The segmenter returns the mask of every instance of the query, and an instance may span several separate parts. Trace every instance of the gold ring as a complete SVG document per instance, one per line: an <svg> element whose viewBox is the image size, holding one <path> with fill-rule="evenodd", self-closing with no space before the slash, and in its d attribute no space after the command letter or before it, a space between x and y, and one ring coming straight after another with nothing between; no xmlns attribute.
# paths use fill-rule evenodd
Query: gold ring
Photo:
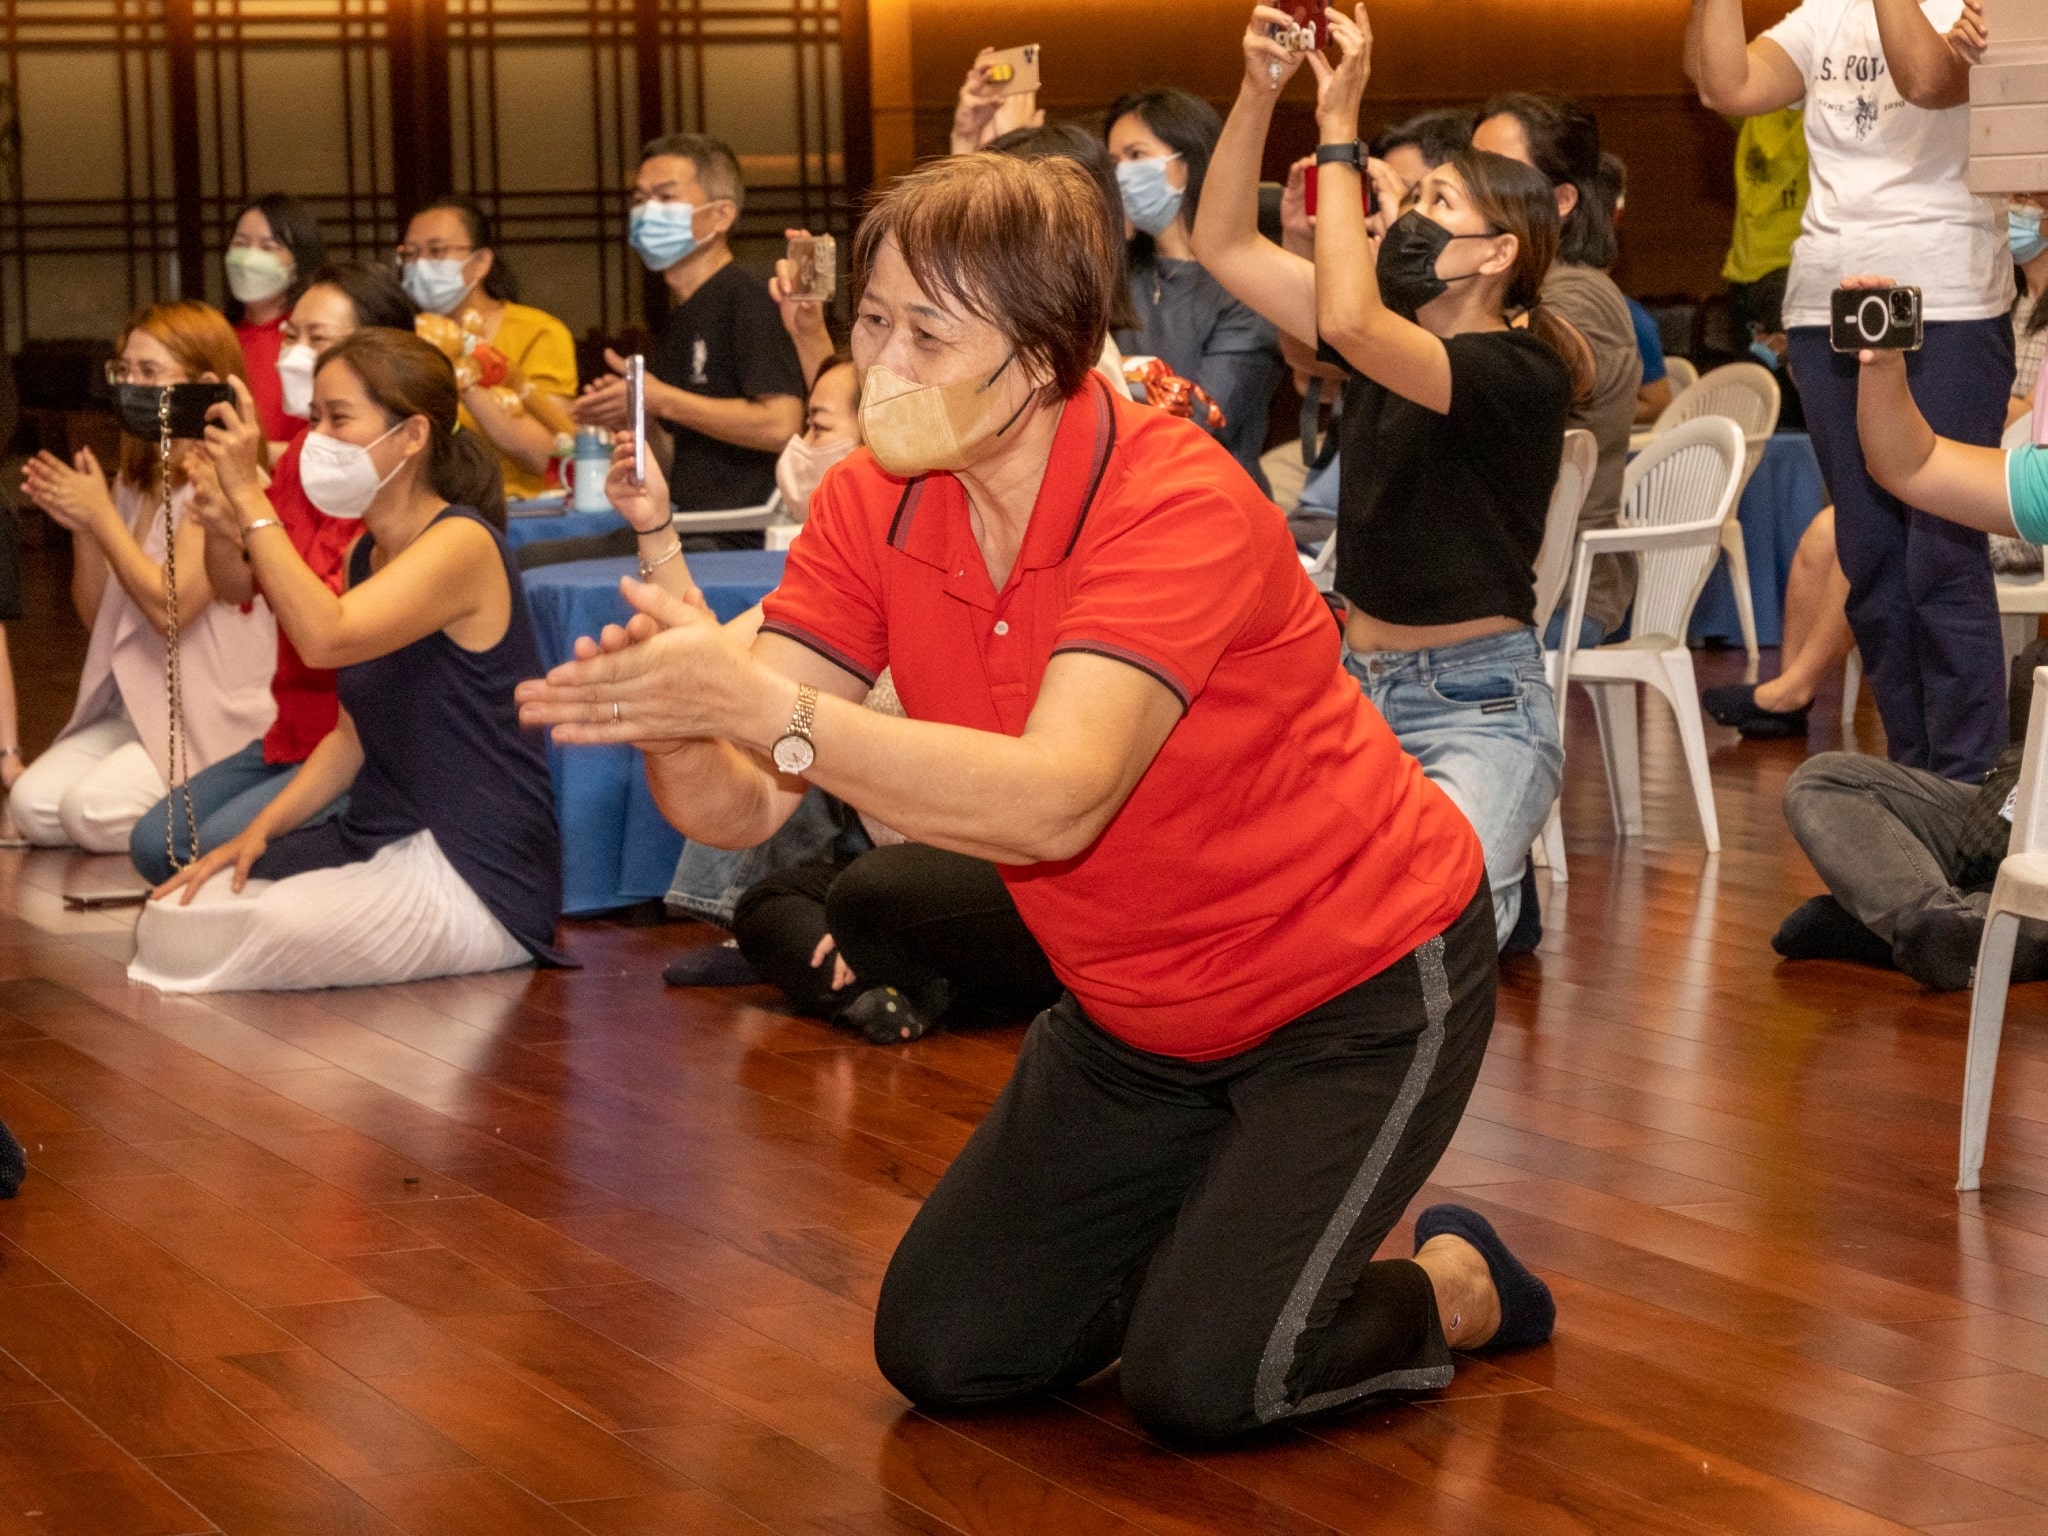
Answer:
<svg viewBox="0 0 2048 1536"><path fill-rule="evenodd" d="M615 701L612 706L612 719L614 724L622 723L622 716L620 704Z"/></svg>

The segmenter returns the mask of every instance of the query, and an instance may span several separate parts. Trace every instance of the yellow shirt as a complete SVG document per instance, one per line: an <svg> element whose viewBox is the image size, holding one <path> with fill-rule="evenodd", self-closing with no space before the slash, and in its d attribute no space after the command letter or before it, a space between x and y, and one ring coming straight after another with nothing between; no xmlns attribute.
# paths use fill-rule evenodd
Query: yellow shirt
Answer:
<svg viewBox="0 0 2048 1536"><path fill-rule="evenodd" d="M1807 149L1802 108L1792 107L1742 121L1737 143L1735 161L1736 210L1731 243L1722 275L1731 282L1751 283L1790 265L1793 245L1798 236L1809 190Z"/></svg>
<svg viewBox="0 0 2048 1536"><path fill-rule="evenodd" d="M576 397L578 386L574 341L565 323L538 308L513 303L506 305L491 343L536 389L567 400ZM536 496L546 488L544 479L500 452L507 498L514 499ZM462 429L477 432L477 425L466 408L458 412Z"/></svg>

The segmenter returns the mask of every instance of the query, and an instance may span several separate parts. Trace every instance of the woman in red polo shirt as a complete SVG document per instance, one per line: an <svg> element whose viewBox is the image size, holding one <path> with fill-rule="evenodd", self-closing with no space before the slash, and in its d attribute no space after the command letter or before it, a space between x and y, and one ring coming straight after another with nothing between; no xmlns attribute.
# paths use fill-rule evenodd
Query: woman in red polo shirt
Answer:
<svg viewBox="0 0 2048 1536"><path fill-rule="evenodd" d="M1031 1026L1012 1080L912 1225L892 1261L878 1306L876 1356L892 1383L927 1408L988 1404L1077 1382L1119 1358L1132 1410L1159 1435L1206 1442L1397 1390L1445 1386L1455 1349L1534 1343L1549 1335L1551 1299L1476 1214L1445 1206L1423 1214L1416 1260L1370 1261L1451 1138L1480 1065L1493 1015L1496 946L1478 841L1341 671L1337 636L1274 506L1198 426L1117 398L1089 373L1105 334L1118 251L1098 190L1077 165L978 154L939 162L897 182L863 221L855 252L864 280L854 335L866 446L827 475L751 650L675 594L627 583L639 615L521 693L524 717L567 742L636 742L664 813L691 838L738 847L767 838L814 783L921 842L994 860L1069 994ZM886 664L909 718L879 716L859 702Z"/></svg>
<svg viewBox="0 0 2048 1536"><path fill-rule="evenodd" d="M281 627L277 634L277 664L270 687L278 710L269 730L242 750L193 776L189 786L200 847L193 851L183 798L159 800L135 825L128 848L137 870L154 887L172 878L169 832L175 832L178 857L184 862L233 840L274 797L337 722L336 674L307 666ZM360 328L373 326L412 331L415 309L389 270L380 265L351 262L326 265L311 276L284 324L284 346L278 360L284 413L297 424L291 440L270 471L269 499L275 514L306 563L337 593L343 588L347 553L361 532L361 521L330 517L313 506L300 484L299 464L311 402L314 362L319 353ZM245 605L260 595L243 548L241 529L203 458L193 468L202 495L195 502L195 513L207 527L206 563L213 590L222 602ZM313 825L337 815L347 804L345 795L310 820Z"/></svg>

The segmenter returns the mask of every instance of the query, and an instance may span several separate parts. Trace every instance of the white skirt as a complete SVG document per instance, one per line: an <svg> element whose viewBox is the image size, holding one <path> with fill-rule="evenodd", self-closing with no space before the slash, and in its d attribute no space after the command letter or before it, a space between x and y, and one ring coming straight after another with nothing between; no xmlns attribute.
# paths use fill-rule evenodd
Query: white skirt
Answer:
<svg viewBox="0 0 2048 1536"><path fill-rule="evenodd" d="M430 831L423 831L379 850L371 859L273 881L251 880L241 893L232 892L230 871L218 872L186 906L175 897L146 905L137 926L137 952L128 979L168 992L291 990L382 984L499 970L532 962L528 951L493 915L439 849Z"/></svg>

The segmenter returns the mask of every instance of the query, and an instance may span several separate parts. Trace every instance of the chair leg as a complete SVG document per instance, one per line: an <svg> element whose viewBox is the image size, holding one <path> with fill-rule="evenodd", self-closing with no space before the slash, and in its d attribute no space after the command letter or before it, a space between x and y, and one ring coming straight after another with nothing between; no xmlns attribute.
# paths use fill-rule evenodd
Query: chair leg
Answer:
<svg viewBox="0 0 2048 1536"><path fill-rule="evenodd" d="M1853 646L1845 660L1841 717L1841 750L1853 751L1853 736L1857 706L1860 692L1862 672L1859 649Z"/></svg>
<svg viewBox="0 0 2048 1536"><path fill-rule="evenodd" d="M1674 714L1708 853L1718 853L1721 849L1717 816L1695 675L1689 650L1681 648L1664 652L1661 657L1666 681L1661 689Z"/></svg>
<svg viewBox="0 0 2048 1536"><path fill-rule="evenodd" d="M1760 661L1760 655L1754 611L1754 602L1743 532L1739 522L1731 515L1721 528L1721 546L1728 565L1730 580L1747 660L1745 682L1756 682Z"/></svg>
<svg viewBox="0 0 2048 1536"><path fill-rule="evenodd" d="M1974 979L1963 1090L1958 1191L1973 1191L1979 1189L1999 1045L2019 922L2018 915L1993 908L1987 917Z"/></svg>
<svg viewBox="0 0 2048 1536"><path fill-rule="evenodd" d="M1569 878L1561 820L1561 799L1553 803L1543 832L1536 846L1544 855L1554 884L1567 883Z"/></svg>
<svg viewBox="0 0 2048 1536"><path fill-rule="evenodd" d="M1586 686L1596 714L1614 822L1619 835L1640 835L1643 826L1637 717L1637 686L1632 682L1586 682Z"/></svg>

